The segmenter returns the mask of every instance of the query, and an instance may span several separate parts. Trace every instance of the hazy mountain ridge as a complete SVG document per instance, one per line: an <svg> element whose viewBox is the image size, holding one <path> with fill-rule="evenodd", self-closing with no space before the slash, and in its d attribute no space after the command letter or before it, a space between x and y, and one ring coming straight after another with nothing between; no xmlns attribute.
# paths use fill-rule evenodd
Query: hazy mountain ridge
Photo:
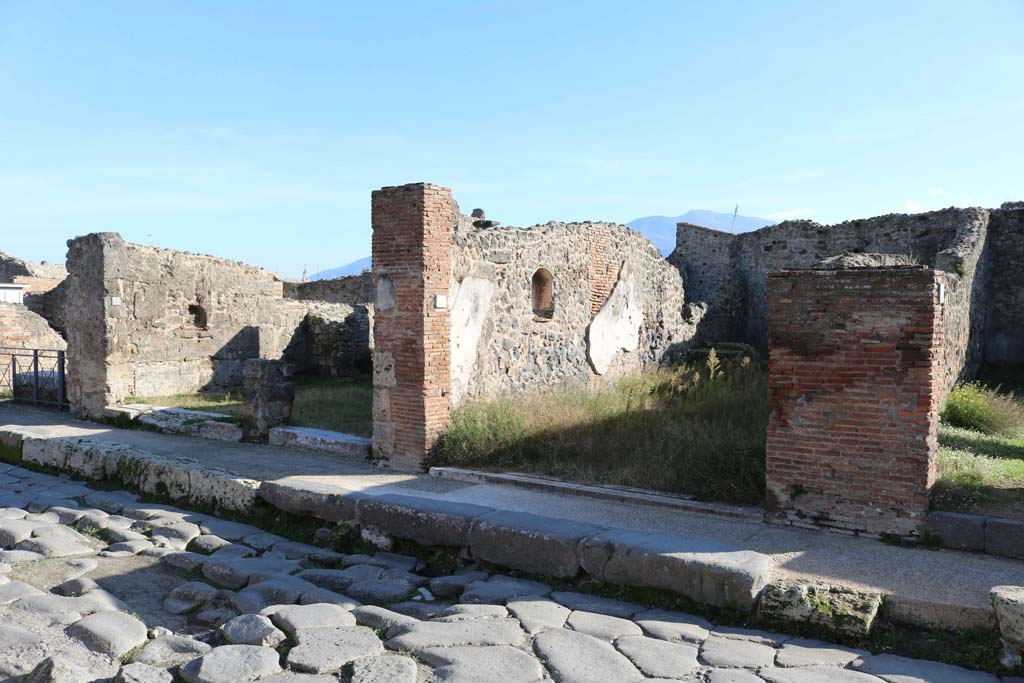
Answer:
<svg viewBox="0 0 1024 683"><path fill-rule="evenodd" d="M729 231L733 224L733 215L706 210L691 210L679 216L650 216L634 219L626 224L632 228L643 234L666 256L676 247L676 223L686 222L718 230ZM346 265L318 272L310 276L310 280L329 279L358 274L371 268L371 257L367 256ZM760 218L736 215L734 232L749 232L775 223L772 221Z"/></svg>

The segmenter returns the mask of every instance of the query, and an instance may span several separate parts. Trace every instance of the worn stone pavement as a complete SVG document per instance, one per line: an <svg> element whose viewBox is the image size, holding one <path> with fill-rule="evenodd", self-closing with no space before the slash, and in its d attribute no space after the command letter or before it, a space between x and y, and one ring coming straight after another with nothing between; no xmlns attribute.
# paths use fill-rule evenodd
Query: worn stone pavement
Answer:
<svg viewBox="0 0 1024 683"><path fill-rule="evenodd" d="M991 586L1021 584L1024 562L966 552L898 547L870 539L713 516L651 506L635 505L494 484L473 484L374 469L364 462L309 452L256 445L219 442L133 430L124 430L72 420L66 415L0 402L0 429L7 425L38 436L74 436L128 445L166 458L195 462L253 479L303 481L370 493L403 493L488 506L641 531L670 533L694 540L709 540L770 555L777 565L774 578L822 582L889 593L886 607L894 617L923 625L958 626L966 627L992 624L988 596Z"/></svg>
<svg viewBox="0 0 1024 683"><path fill-rule="evenodd" d="M997 677L939 664L865 652L778 634L716 626L701 618L583 594L552 591L551 586L465 567L451 575L427 576L416 558L394 554L348 555L288 540L249 526L163 505L145 504L126 492L97 491L66 477L36 473L11 465L0 465L0 681L158 683L239 683L250 681L297 683L566 682L696 681L703 683L977 683L998 681Z"/></svg>

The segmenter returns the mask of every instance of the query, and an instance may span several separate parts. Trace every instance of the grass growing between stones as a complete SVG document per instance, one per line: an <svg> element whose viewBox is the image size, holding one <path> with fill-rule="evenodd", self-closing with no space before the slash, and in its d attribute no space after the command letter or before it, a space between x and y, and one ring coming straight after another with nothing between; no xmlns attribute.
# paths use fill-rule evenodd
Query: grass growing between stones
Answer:
<svg viewBox="0 0 1024 683"><path fill-rule="evenodd" d="M691 495L699 499L758 505L763 500L766 428L768 416L766 372L762 364L740 359L723 364L714 354L701 366L682 366L625 378L610 387L599 390L569 388L520 397L468 402L454 412L451 426L431 458L431 464L542 474L584 483L622 485Z"/></svg>
<svg viewBox="0 0 1024 683"><path fill-rule="evenodd" d="M369 378L332 378L309 375L300 375L295 378L296 394L291 424L295 426L310 427L366 436L372 434L372 385ZM220 413L240 418L243 408L241 395L236 393L198 393L144 398L130 397L125 403L138 402L161 406Z"/></svg>
<svg viewBox="0 0 1024 683"><path fill-rule="evenodd" d="M941 413L943 422L939 436L938 477L933 498L933 507L937 509L1024 519L1024 404L1019 393L1010 393L1020 387L1024 372L1021 368L990 368L981 373L986 383L963 384L955 388L943 406Z"/></svg>

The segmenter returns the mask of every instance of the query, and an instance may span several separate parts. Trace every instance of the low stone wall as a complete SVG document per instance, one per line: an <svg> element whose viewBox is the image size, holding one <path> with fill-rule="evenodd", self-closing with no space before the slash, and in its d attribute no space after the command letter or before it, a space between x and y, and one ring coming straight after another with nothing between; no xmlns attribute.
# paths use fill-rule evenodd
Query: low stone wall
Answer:
<svg viewBox="0 0 1024 683"><path fill-rule="evenodd" d="M371 304L373 300L372 277L368 271L359 275L341 277L337 278L304 282L284 281L283 286L283 294L285 298L309 301L317 301L355 306Z"/></svg>
<svg viewBox="0 0 1024 683"><path fill-rule="evenodd" d="M0 347L9 347L30 349L65 350L67 345L63 338L47 324L46 320L22 305L0 302Z"/></svg>
<svg viewBox="0 0 1024 683"><path fill-rule="evenodd" d="M923 266L825 271L793 271L771 274L768 279L769 367L770 414L767 444L766 474L769 515L794 525L819 526L876 534L885 533L915 534L928 511L931 487L935 481L939 399L942 375L943 309L940 292L944 276Z"/></svg>

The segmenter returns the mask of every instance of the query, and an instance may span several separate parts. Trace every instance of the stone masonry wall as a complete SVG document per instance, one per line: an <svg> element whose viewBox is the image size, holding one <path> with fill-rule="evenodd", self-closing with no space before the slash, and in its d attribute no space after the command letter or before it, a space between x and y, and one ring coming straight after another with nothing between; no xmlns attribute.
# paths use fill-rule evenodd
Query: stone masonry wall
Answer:
<svg viewBox="0 0 1024 683"><path fill-rule="evenodd" d="M983 358L989 294L1001 285L990 281L987 251L990 210L975 208L953 209L910 215L896 214L826 226L809 221L788 221L756 231L735 235L681 223L677 235L677 248L668 259L683 273L688 303L707 308L696 332L700 342L710 344L726 341L743 341L763 350L767 347L765 287L769 272L813 267L823 259L844 254L887 254L908 256L911 261L943 270L946 292L946 354L944 388L972 376ZM1024 276L1018 275L1012 289L1019 291L1024 282Z"/></svg>
<svg viewBox="0 0 1024 683"><path fill-rule="evenodd" d="M24 305L38 315L46 319L53 328L59 332L63 332L63 310L59 298L50 294L66 279L67 272L62 264L51 264L45 262L38 264L15 257L0 251L0 283L11 283L24 285Z"/></svg>
<svg viewBox="0 0 1024 683"><path fill-rule="evenodd" d="M24 306L11 303L0 303L0 347L6 347L49 350L66 350L65 340L51 328L44 319Z"/></svg>
<svg viewBox="0 0 1024 683"><path fill-rule="evenodd" d="M122 401L127 396L155 396L240 385L242 362L249 358L282 359L299 336L308 307L300 302L282 300L280 283L272 273L247 265L211 257L126 243L115 233L97 233L69 241L67 300L70 381L69 394L77 414L93 417L101 416L106 405Z"/></svg>
<svg viewBox="0 0 1024 683"><path fill-rule="evenodd" d="M767 285L768 309L770 415L767 448L767 489L769 510L777 519L804 526L816 525L872 533L912 534L925 516L935 475L938 406L942 379L943 305L939 303L943 274L923 266L845 270L791 271L770 274Z"/></svg>
<svg viewBox="0 0 1024 683"><path fill-rule="evenodd" d="M371 304L373 299L372 280L371 273L367 272L358 275L304 282L284 281L283 286L283 293L285 298L343 304L354 306Z"/></svg>
<svg viewBox="0 0 1024 683"><path fill-rule="evenodd" d="M1005 203L1000 209L992 211L992 217L989 226L989 241L988 256L991 272L987 295L989 302L989 316L984 336L986 360L998 363L1024 363L1024 202Z"/></svg>
<svg viewBox="0 0 1024 683"><path fill-rule="evenodd" d="M432 184L422 183L380 189L372 193L372 254L375 301L373 368L374 380L373 457L395 468L415 470L422 467L440 432L449 424L451 405L450 385L451 317L448 298L452 277L452 251L454 206L450 190Z"/></svg>
<svg viewBox="0 0 1024 683"><path fill-rule="evenodd" d="M456 235L452 289L453 342L452 375L453 400L532 391L554 386L589 385L655 364L688 347L694 328L683 319L684 298L681 278L644 236L624 226L605 223L550 223L529 228L466 228L464 220L455 220L461 226ZM532 277L541 267L552 273L554 313L550 318L535 315L532 306Z"/></svg>

